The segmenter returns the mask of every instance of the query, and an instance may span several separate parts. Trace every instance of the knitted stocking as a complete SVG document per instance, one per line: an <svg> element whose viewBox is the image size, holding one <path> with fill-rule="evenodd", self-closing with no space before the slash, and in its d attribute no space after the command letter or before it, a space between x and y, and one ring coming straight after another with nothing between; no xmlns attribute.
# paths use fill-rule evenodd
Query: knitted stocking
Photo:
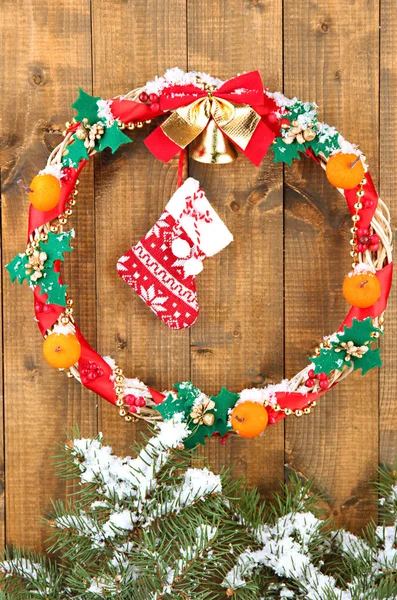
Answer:
<svg viewBox="0 0 397 600"><path fill-rule="evenodd" d="M196 290L195 277L203 268L202 262L205 257L214 255L225 247L233 240L233 236L209 203L204 192L199 186L199 182L192 178L188 178L172 197L160 218L145 236L123 256L118 260L117 267L119 275L131 286L158 317L173 329L183 329L191 326L197 318L199 311Z"/></svg>

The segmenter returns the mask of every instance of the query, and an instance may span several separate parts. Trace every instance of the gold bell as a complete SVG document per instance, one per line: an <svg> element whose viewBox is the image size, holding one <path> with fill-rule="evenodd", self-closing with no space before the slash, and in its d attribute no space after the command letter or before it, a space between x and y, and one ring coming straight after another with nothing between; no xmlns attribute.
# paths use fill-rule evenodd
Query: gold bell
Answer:
<svg viewBox="0 0 397 600"><path fill-rule="evenodd" d="M216 125L215 121L211 119L206 127L190 145L189 155L193 159L199 162L209 164L226 164L232 162L237 158L238 154L236 149Z"/></svg>

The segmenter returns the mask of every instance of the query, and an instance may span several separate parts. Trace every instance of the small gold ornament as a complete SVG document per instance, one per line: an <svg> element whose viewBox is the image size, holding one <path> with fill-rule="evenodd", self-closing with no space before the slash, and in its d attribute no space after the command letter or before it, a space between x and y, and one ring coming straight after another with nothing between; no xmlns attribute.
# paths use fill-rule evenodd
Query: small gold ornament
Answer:
<svg viewBox="0 0 397 600"><path fill-rule="evenodd" d="M36 281L42 277L42 271L44 268L44 264L47 259L47 254L37 249L28 254L29 259L25 266L26 266L26 274L30 277L31 281Z"/></svg>
<svg viewBox="0 0 397 600"><path fill-rule="evenodd" d="M204 394L197 399L195 404L192 409L190 416L193 420L193 424L204 424L210 426L212 426L215 420L215 417L213 413L207 412L214 409L216 405L214 401Z"/></svg>
<svg viewBox="0 0 397 600"><path fill-rule="evenodd" d="M237 158L238 154L236 149L224 135L212 118L202 133L197 136L195 140L191 143L189 153L190 157L199 162L209 164L226 164L232 162Z"/></svg>
<svg viewBox="0 0 397 600"><path fill-rule="evenodd" d="M346 352L345 361L349 362L351 357L360 358L368 352L369 348L365 345L360 346L356 346L352 340L347 342L341 342L340 346L334 348L335 352L342 352L342 351Z"/></svg>
<svg viewBox="0 0 397 600"><path fill-rule="evenodd" d="M314 128L314 123L309 123L308 127L304 128L301 126L297 120L292 121L290 127L286 124L282 126L282 127L286 132L282 139L286 145L292 144L296 140L299 144L303 144L307 141L311 141L314 140L317 134Z"/></svg>

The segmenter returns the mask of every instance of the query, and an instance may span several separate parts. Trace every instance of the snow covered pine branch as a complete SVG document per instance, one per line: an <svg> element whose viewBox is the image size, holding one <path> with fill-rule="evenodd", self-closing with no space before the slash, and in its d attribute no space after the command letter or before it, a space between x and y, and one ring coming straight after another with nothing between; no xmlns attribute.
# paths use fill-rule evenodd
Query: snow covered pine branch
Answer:
<svg viewBox="0 0 397 600"><path fill-rule="evenodd" d="M397 485L389 471L382 472L380 488L383 522L381 526L370 525L361 539L343 530L333 531L327 522L318 518L316 507L318 499L309 486L294 476L270 505L262 503L256 490L250 491L224 474L216 475L205 467L191 467L194 454L183 449L183 440L190 432L176 415L173 420L158 424L157 434L136 450L136 458L115 456L109 446L104 445L101 435L94 439L76 438L64 446L60 475L68 480L78 478L79 494L66 505L57 501L49 523L53 540L46 557L9 550L0 566L2 573L0 597L6 600L38 599L53 600L79 599L96 600L107 598L139 600L213 600L230 597L235 600L299 599L318 600L391 600L397 597ZM52 558L55 554L60 556L59 562Z"/></svg>

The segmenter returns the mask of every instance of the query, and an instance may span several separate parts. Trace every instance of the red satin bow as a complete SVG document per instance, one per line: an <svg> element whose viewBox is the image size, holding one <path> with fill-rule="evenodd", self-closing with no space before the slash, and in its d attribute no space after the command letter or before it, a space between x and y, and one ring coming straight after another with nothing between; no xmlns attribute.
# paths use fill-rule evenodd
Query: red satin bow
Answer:
<svg viewBox="0 0 397 600"><path fill-rule="evenodd" d="M265 101L263 84L258 70L231 78L213 93L213 97L223 99L241 105L246 104L252 107L258 114L264 115ZM163 111L175 110L180 107L188 105L200 98L205 98L209 92L194 85L183 86L177 85L163 89L160 99L160 106ZM258 166L265 155L275 136L274 132L260 119L245 150L238 148L254 165ZM181 147L170 139L160 126L144 140L149 150L160 160L167 162L181 151Z"/></svg>

